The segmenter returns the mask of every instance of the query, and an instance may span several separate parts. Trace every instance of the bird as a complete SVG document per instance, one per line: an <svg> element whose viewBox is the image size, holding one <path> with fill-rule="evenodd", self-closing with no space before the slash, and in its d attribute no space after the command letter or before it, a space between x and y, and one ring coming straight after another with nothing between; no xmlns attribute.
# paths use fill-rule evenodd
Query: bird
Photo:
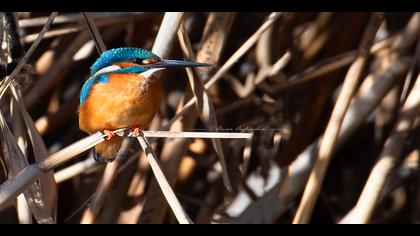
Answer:
<svg viewBox="0 0 420 236"><path fill-rule="evenodd" d="M148 50L134 47L121 47L108 50L103 52L90 68L90 76L85 82L80 91L79 104L79 129L89 134L95 133L99 131L106 134L106 140L93 148L94 160L102 162L111 162L115 159L122 144L123 138L116 135L111 131L122 128L130 128L132 133L138 134L148 126L158 111L163 93L162 84L156 75L156 72L169 68L202 67L212 66L210 64L179 60L165 60Z"/></svg>

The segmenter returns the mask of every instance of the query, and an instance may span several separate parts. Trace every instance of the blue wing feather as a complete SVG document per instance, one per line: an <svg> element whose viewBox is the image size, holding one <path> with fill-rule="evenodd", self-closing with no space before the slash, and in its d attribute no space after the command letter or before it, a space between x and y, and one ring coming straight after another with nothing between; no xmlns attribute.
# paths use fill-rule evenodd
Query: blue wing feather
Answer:
<svg viewBox="0 0 420 236"><path fill-rule="evenodd" d="M91 77L87 80L86 81L83 86L80 93L80 105L82 105L89 95L90 92L94 85L98 83L107 83L109 80L109 76L111 73L105 73L107 74L101 74ZM118 70L113 71L112 73L137 73L141 73L147 70L148 68L141 67L137 66L133 66L133 67L122 68Z"/></svg>
<svg viewBox="0 0 420 236"><path fill-rule="evenodd" d="M108 76L108 74L102 74L92 77L91 77L87 80L86 81L83 86L80 93L80 105L82 105L86 100L91 90L96 83L106 83L109 81Z"/></svg>

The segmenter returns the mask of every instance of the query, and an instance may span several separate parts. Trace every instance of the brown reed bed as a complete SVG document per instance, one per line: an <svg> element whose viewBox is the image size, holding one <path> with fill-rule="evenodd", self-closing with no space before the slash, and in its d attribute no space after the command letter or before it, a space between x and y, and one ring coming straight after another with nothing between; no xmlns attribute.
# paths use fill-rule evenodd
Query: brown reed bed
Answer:
<svg viewBox="0 0 420 236"><path fill-rule="evenodd" d="M19 13L1 12L0 17L1 44L0 63L0 141L2 148L0 159L0 223L276 223L420 223L419 129L420 113L420 13L392 13L274 12L238 13L230 12L186 13L133 12ZM107 164L95 162L90 155L89 149L104 141L105 135L101 132L88 136L79 130L77 114L79 92L89 73L89 67L103 50L125 46L145 48L164 58L185 59L215 65L204 69L171 70L160 74L165 89L163 103L149 128L137 137L132 137L125 128L115 132L126 140L115 161Z"/></svg>

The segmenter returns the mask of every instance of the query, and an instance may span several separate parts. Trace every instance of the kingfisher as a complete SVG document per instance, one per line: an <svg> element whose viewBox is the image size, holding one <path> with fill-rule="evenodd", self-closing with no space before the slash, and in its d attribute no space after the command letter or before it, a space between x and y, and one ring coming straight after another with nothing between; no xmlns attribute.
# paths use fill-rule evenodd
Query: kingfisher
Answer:
<svg viewBox="0 0 420 236"><path fill-rule="evenodd" d="M149 125L159 108L162 95L163 94L161 82L156 75L158 71L169 68L202 67L212 66L211 65L202 63L178 60L166 60L145 49L129 47L122 47L104 51L90 68L90 76L84 84L80 92L79 121L79 128L86 133L92 134L100 131L107 135L105 141L97 145L94 150L94 156L95 160L109 162L115 159L122 144L123 138L117 136L111 131L122 128L130 128L134 134L138 134Z"/></svg>

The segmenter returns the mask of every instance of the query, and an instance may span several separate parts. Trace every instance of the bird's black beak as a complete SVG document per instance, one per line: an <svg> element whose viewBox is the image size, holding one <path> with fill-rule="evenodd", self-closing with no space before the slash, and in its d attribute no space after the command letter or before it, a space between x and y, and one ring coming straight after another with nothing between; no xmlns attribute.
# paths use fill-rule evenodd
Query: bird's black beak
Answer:
<svg viewBox="0 0 420 236"><path fill-rule="evenodd" d="M211 64L201 63L188 61L174 60L161 60L157 62L149 64L143 65L142 66L153 68L176 68L195 67L208 67L212 66Z"/></svg>

